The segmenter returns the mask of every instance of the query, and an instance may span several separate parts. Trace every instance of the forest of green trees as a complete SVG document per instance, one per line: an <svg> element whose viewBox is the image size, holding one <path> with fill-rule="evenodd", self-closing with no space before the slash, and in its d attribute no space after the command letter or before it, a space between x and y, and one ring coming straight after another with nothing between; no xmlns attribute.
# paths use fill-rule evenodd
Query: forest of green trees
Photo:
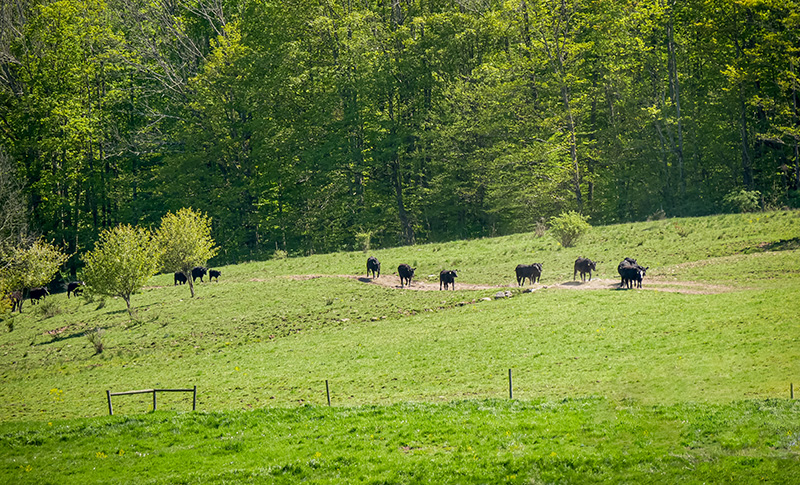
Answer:
<svg viewBox="0 0 800 485"><path fill-rule="evenodd" d="M351 248L368 237L374 247L504 234L531 229L536 223L567 210L578 210L596 224L669 216L700 215L730 210L731 194L756 194L760 207L800 207L800 1L791 0L3 0L0 15L0 169L12 195L3 199L4 220L23 215L28 227L76 255L92 248L101 230L123 223L152 227L168 212L190 206L211 216L221 263L261 257L277 250L306 254Z"/></svg>

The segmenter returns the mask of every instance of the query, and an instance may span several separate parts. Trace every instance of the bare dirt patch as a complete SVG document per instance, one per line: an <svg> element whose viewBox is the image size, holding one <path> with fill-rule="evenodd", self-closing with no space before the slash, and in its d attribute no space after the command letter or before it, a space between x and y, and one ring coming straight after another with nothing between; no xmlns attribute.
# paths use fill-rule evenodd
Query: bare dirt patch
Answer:
<svg viewBox="0 0 800 485"><path fill-rule="evenodd" d="M720 285L715 285L696 282L663 280L655 278L645 278L641 290L646 290L670 292L689 294L715 294L728 292L736 290L733 288ZM585 290L620 290L620 279L594 279L590 282L570 281L551 286L551 288Z"/></svg>
<svg viewBox="0 0 800 485"><path fill-rule="evenodd" d="M715 294L736 291L732 287L685 281L674 281L651 278L645 280L641 289L645 290L692 294ZM619 279L599 279L595 278L590 281L570 281L553 284L535 284L529 288L538 289L549 288L563 290L621 290ZM286 277L293 280L302 281L327 277L352 279L368 284L373 284L387 288L400 289L399 278L395 275L387 275L375 278L351 275L332 275L310 274L308 275L291 275ZM439 291L439 281L430 281L424 278L417 280L413 280L410 286L406 285L401 289L418 291ZM487 285L460 283L456 282L455 286L457 290L488 290L516 288L516 284L494 285Z"/></svg>

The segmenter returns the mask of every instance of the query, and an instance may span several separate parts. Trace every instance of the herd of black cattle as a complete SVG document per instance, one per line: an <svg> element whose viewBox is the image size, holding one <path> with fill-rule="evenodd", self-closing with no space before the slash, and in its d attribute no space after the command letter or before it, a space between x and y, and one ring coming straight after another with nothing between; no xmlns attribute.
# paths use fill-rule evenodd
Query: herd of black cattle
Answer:
<svg viewBox="0 0 800 485"><path fill-rule="evenodd" d="M648 267L641 267L634 258L626 258L618 264L618 272L621 278L620 286L628 288L642 288L642 281ZM519 286L523 286L527 278L529 283L533 284L540 280L542 272L542 263L534 263L529 265L521 264L515 268L517 282ZM575 260L574 267L573 280L576 280L577 272L581 274L582 281L586 281L586 273L591 281L591 273L596 270L596 263L590 259L581 257ZM456 270L442 270L439 276L440 290L455 289L454 279L458 276ZM407 264L402 264L397 267L402 289L406 285L410 285L416 269ZM371 275L374 279L380 276L380 261L371 255L367 261L367 278Z"/></svg>
<svg viewBox="0 0 800 485"><path fill-rule="evenodd" d="M642 281L648 268L640 266L634 258L626 258L618 264L618 271L621 278L620 286L628 288L642 287ZM542 263L534 263L529 265L521 264L515 268L517 282L519 286L524 286L526 278L531 285L539 281L542 274ZM585 282L587 273L591 282L591 273L596 270L596 262L589 259L580 257L575 261L574 266L573 281L579 272ZM204 278L207 274L210 281L215 278L218 282L221 271L199 266L193 268L191 272L192 282L199 278L202 283ZM440 290L455 289L455 279L458 275L456 270L442 270L439 276ZM410 286L416 269L407 264L400 264L398 269L402 289L405 285ZM35 304L50 294L47 287L30 288L28 294L31 304ZM367 261L367 277L379 278L381 264L377 258L370 256ZM72 281L67 284L67 296L81 294L85 285L84 281ZM21 308L23 293L15 290L6 296L12 302L12 312ZM174 272L174 285L187 283L188 279L183 272Z"/></svg>
<svg viewBox="0 0 800 485"><path fill-rule="evenodd" d="M199 277L202 283L204 278L207 274L210 281L215 278L218 282L221 271L198 266L193 268L191 272L193 283ZM28 292L28 298L33 306L50 294L48 287L31 288ZM21 311L22 301L24 296L22 291L17 290L10 293L5 297L11 301L12 308L12 312L19 310ZM73 295L77 296L82 293L83 289L86 286L84 281L72 281L67 284L67 298ZM183 284L189 280L181 271L174 273L174 285Z"/></svg>
<svg viewBox="0 0 800 485"><path fill-rule="evenodd" d="M199 266L194 268L191 270L192 282L199 278L203 283L203 277L207 274L210 282L214 278L218 281L221 272L217 270L207 268L205 267ZM174 272L174 285L187 283L188 280L185 274L181 272Z"/></svg>

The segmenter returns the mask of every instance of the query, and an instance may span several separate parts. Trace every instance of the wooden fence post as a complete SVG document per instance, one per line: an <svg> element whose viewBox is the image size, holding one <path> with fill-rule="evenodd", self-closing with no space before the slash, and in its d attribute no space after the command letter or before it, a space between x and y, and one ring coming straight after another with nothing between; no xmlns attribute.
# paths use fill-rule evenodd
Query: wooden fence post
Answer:
<svg viewBox="0 0 800 485"><path fill-rule="evenodd" d="M186 389L182 388L178 389L173 388L161 389L147 389L112 393L110 390L107 390L107 395L109 411L109 415L113 415L113 410L111 400L111 396L131 395L153 393L153 411L157 411L157 392L192 392L193 396L192 408L194 412L196 409L197 385L192 388Z"/></svg>
<svg viewBox="0 0 800 485"><path fill-rule="evenodd" d="M329 389L329 384L327 378L325 381L326 389L326 391L328 406L331 406L330 394Z"/></svg>
<svg viewBox="0 0 800 485"><path fill-rule="evenodd" d="M790 383L790 399L794 399L793 388L793 383Z"/></svg>
<svg viewBox="0 0 800 485"><path fill-rule="evenodd" d="M513 393L512 374L512 369L509 369L508 372L509 392L509 399L513 399Z"/></svg>

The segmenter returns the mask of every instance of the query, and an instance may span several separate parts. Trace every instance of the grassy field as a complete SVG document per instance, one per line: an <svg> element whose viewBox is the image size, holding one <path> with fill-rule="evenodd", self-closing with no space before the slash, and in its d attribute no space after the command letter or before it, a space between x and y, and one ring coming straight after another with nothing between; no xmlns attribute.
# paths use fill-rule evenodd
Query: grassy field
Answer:
<svg viewBox="0 0 800 485"><path fill-rule="evenodd" d="M529 234L373 251L384 267L378 285L365 278L366 253L342 253L224 266L219 283L199 283L193 300L186 286L172 286L171 275L159 275L132 300L138 315L130 320L122 300L52 296L42 305L24 307L24 313L6 320L0 338L2 474L13 482L134 481L130 475L108 476L125 469L140 473L136 482L295 481L379 483L531 483L605 481L757 481L762 478L781 484L799 480L800 406L788 400L790 383L800 384L800 212L777 212L656 221L594 228L575 248L562 248L551 238ZM151 395L116 397L114 417L107 417L106 391L198 386L198 413L188 413L192 399L182 394L159 394L159 411L151 414ZM641 290L618 290L616 264L627 255L650 267ZM543 261L543 278L532 293L521 293L514 280L515 265ZM592 283L572 283L572 262L580 255L601 261ZM395 268L402 262L418 267L413 288L400 290ZM439 270L459 269L455 292L424 291L438 286ZM104 351L97 355L86 333L100 327ZM373 427L386 442L372 444L363 437ZM508 398L508 368L514 375L514 402ZM325 380L329 380L333 409L326 406ZM510 290L513 298L493 299L499 290ZM431 441L423 440L419 430L431 430ZM75 473L64 474L62 458Z"/></svg>
<svg viewBox="0 0 800 485"><path fill-rule="evenodd" d="M388 406L267 408L254 411L203 412L179 414L165 412L7 426L0 442L3 475L9 483L379 483L796 483L800 468L797 456L800 446L800 404L783 399L722 405L687 404L647 407L595 398L515 401L501 400L461 401L444 404L406 403Z"/></svg>

